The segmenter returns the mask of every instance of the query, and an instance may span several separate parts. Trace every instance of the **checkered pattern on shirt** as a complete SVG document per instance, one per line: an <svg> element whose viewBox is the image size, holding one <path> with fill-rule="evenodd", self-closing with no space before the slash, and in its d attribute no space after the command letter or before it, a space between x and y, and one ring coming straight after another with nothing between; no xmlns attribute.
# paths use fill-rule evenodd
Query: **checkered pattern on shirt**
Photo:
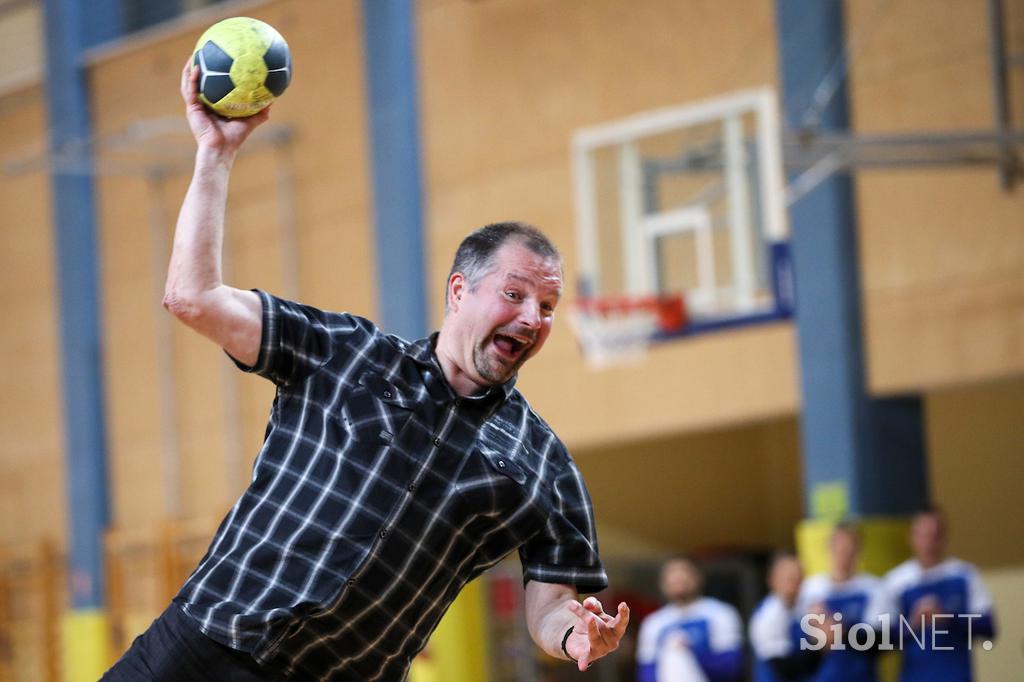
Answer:
<svg viewBox="0 0 1024 682"><path fill-rule="evenodd" d="M519 551L526 580L576 585L582 593L604 588L607 578L599 560L590 501L581 476L561 442L509 382L478 397L458 398L445 380L433 352L436 336L411 343L382 333L367 320L346 314L329 313L259 293L263 307L263 331L258 361L252 370L278 385L263 446L255 464L251 483L222 523L208 551L177 597L210 637L245 651L299 679L400 680L460 588L515 549Z"/></svg>

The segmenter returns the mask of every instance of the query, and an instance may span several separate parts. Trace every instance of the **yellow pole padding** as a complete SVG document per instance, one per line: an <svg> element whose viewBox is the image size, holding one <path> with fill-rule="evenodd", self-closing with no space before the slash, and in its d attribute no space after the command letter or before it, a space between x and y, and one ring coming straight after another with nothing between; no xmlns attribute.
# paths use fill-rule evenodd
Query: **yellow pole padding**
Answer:
<svg viewBox="0 0 1024 682"><path fill-rule="evenodd" d="M797 552L804 571L805 575L812 575L828 572L830 563L828 549L828 539L835 525L832 520L824 519L806 519L797 523L796 532L796 542Z"/></svg>
<svg viewBox="0 0 1024 682"><path fill-rule="evenodd" d="M61 635L62 643L64 679L67 682L95 682L113 664L108 634L108 627L106 615L103 609L79 609L64 613L62 620Z"/></svg>
<svg viewBox="0 0 1024 682"><path fill-rule="evenodd" d="M486 631L484 586L479 579L466 586L447 612L432 636L425 651L414 663L409 682L482 682L488 679L487 639Z"/></svg>
<svg viewBox="0 0 1024 682"><path fill-rule="evenodd" d="M869 517L856 520L855 524L861 536L861 547L858 569L880 577L910 556L909 535L909 517ZM807 575L828 572L830 568L828 542L835 523L832 519L807 519L798 523L796 531L796 543L799 557Z"/></svg>
<svg viewBox="0 0 1024 682"><path fill-rule="evenodd" d="M910 556L912 552L909 541L910 517L869 517L857 523L861 536L860 569L880 577Z"/></svg>

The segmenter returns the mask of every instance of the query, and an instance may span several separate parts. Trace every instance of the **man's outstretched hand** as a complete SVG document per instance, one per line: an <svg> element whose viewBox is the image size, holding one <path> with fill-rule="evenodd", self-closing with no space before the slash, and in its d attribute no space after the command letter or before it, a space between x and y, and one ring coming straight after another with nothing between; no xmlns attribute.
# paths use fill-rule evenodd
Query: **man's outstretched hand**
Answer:
<svg viewBox="0 0 1024 682"><path fill-rule="evenodd" d="M628 625L630 612L628 606L623 602L618 605L617 613L613 616L604 612L603 606L599 600L589 596L582 604L574 601L569 606L571 612L577 616L577 623L573 625L573 631L566 640L565 647L569 655L576 660L579 671L585 671L592 663L618 648L621 639Z"/></svg>
<svg viewBox="0 0 1024 682"><path fill-rule="evenodd" d="M186 118L199 147L222 153L233 155L256 127L265 122L269 117L270 106L252 117L231 119L222 117L208 110L198 98L198 90L199 68L194 68L190 58L183 68L181 79L181 93L186 106Z"/></svg>

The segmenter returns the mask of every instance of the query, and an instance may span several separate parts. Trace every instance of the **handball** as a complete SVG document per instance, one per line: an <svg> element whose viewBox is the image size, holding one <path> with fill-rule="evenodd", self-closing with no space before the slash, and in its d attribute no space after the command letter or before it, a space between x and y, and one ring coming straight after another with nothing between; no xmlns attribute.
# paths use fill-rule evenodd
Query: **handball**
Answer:
<svg viewBox="0 0 1024 682"><path fill-rule="evenodd" d="M193 59L194 68L199 68L198 99L218 115L231 118L249 117L258 113L283 93L290 83L292 67L289 48L282 36L271 26L261 21L246 17L234 17L220 21L206 30L197 42Z"/></svg>

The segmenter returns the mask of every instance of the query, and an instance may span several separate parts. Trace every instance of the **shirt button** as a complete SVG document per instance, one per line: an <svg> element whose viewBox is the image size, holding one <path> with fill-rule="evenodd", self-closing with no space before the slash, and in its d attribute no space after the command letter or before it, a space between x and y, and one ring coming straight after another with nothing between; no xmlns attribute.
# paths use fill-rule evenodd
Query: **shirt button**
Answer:
<svg viewBox="0 0 1024 682"><path fill-rule="evenodd" d="M441 444L442 440L438 437L439 438L434 438L433 443L434 445L439 447Z"/></svg>
<svg viewBox="0 0 1024 682"><path fill-rule="evenodd" d="M498 460L497 464L499 468L505 468L506 466L506 464L504 460Z"/></svg>
<svg viewBox="0 0 1024 682"><path fill-rule="evenodd" d="M379 536L381 539L385 539L387 537L388 533L387 529L384 529L379 532Z"/></svg>
<svg viewBox="0 0 1024 682"><path fill-rule="evenodd" d="M390 399L392 396L392 395L391 391L387 391L386 389L383 394L384 398Z"/></svg>
<svg viewBox="0 0 1024 682"><path fill-rule="evenodd" d="M354 586L356 582L355 579L349 578L351 579L346 580L346 584L350 587Z"/></svg>
<svg viewBox="0 0 1024 682"><path fill-rule="evenodd" d="M415 492L415 491L417 487L415 484L409 484L407 487L408 492L411 492L409 493Z"/></svg>

